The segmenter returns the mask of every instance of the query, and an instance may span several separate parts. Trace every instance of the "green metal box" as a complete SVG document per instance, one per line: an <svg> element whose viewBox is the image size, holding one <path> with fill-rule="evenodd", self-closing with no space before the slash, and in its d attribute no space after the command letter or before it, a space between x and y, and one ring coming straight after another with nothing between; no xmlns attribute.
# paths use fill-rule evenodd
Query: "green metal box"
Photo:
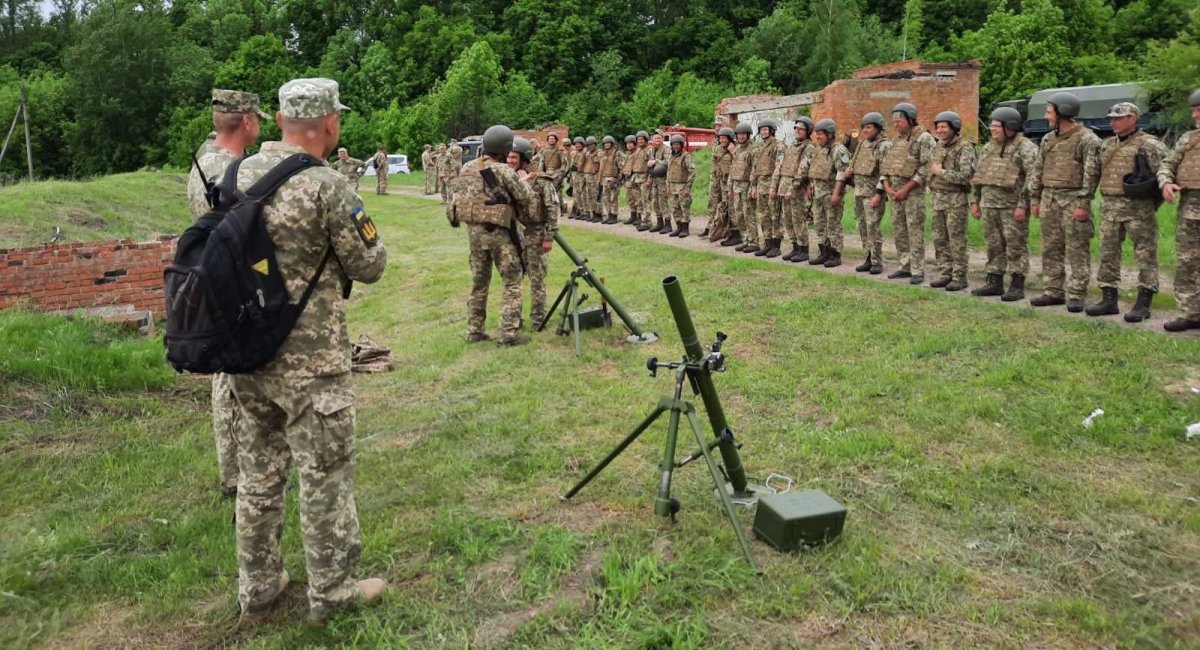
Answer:
<svg viewBox="0 0 1200 650"><path fill-rule="evenodd" d="M846 508L819 489L764 496L759 499L753 528L757 537L777 549L785 551L799 550L805 546L817 545L835 538L842 532L847 512Z"/></svg>

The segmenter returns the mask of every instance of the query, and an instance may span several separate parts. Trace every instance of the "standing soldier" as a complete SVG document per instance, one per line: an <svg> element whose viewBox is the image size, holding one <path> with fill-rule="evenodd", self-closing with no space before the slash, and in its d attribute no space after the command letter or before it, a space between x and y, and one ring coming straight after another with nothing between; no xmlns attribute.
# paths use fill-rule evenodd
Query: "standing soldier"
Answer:
<svg viewBox="0 0 1200 650"><path fill-rule="evenodd" d="M503 283L498 345L520 345L528 342L529 338L519 333L522 307L521 286L523 272L520 239L517 229L517 213L527 214L532 210L533 194L506 162L515 137L509 127L495 124L484 132L481 145L482 155L461 168L452 197L450 224L457 228L460 222L468 224L472 286L468 304L468 344L491 339L485 332L487 301L493 265L499 270Z"/></svg>
<svg viewBox="0 0 1200 650"><path fill-rule="evenodd" d="M343 288L354 281L372 283L382 277L388 259L376 229L345 178L323 164L294 174L262 206L261 216L274 247L275 263L293 298L308 284L311 299L272 360L252 372L231 376L237 403L240 481L235 522L241 626L262 623L289 582L280 546L285 523L285 494L291 466L295 463L299 480L300 529L307 573L308 623L321 628L335 611L378 599L387 582L378 578L356 581L353 576L363 548L354 497L354 395L351 380L351 346L347 336ZM337 83L328 79L298 79L287 82L279 89L279 122L283 141L265 143L259 153L246 159L239 167L237 185L244 191L294 155L305 154L322 161L335 149L340 131L339 111L346 109L339 101Z"/></svg>
<svg viewBox="0 0 1200 650"><path fill-rule="evenodd" d="M431 144L425 144L423 148L422 159L422 169L424 173L424 194L428 195L433 193L433 189L437 186L437 178L436 169L433 164L434 158Z"/></svg>
<svg viewBox="0 0 1200 650"><path fill-rule="evenodd" d="M667 199L668 191L665 173L660 175L647 173L650 190L648 202L655 218L657 227L650 231L665 234L670 233L670 225L667 216ZM647 157L648 168L651 166L666 165L669 157L669 150L664 145L662 135L656 132L652 137L647 149Z"/></svg>
<svg viewBox="0 0 1200 650"><path fill-rule="evenodd" d="M649 154L649 134L645 131L638 131L635 138L636 144L636 150L632 155L633 159L631 185L634 197L630 201L632 207L636 201L638 221L637 230L642 232L649 231L651 227L649 212L650 180L648 175L650 163Z"/></svg>
<svg viewBox="0 0 1200 650"><path fill-rule="evenodd" d="M607 217L601 222L607 225L613 225L618 223L617 211L620 188L620 175L624 160L622 154L615 146L615 138L607 134L602 140L603 150L599 155L599 162L598 181L600 185L599 190L602 194L601 215Z"/></svg>
<svg viewBox="0 0 1200 650"><path fill-rule="evenodd" d="M1137 124L1141 111L1134 103L1122 102L1112 107L1108 114L1114 135L1102 141L1099 153L1100 158L1101 230L1100 253L1101 257L1097 280L1102 292L1102 300L1085 308L1088 316L1120 314L1118 302L1122 247L1126 234L1132 241L1139 271L1138 294L1134 307L1123 316L1126 322L1140 322L1150 317L1152 299L1158 288L1157 248L1158 228L1156 215L1161 196L1153 175L1169 151L1160 140L1139 130ZM1133 195L1122 181L1128 175L1137 178L1140 184Z"/></svg>
<svg viewBox="0 0 1200 650"><path fill-rule="evenodd" d="M554 185L559 197L557 205L561 208L562 204L561 187L562 177L565 173L565 155L559 144L559 137L554 133L550 133L547 137L547 145L537 154L535 168L539 175L548 178Z"/></svg>
<svg viewBox="0 0 1200 650"><path fill-rule="evenodd" d="M533 197L530 213L526 215L523 233L525 264L530 281L531 297L530 322L532 328L536 328L546 317L546 291L545 280L548 270L548 259L558 227L559 209L559 199L552 179L538 171L532 160L532 143L524 138L514 137L513 151L508 156L509 164L529 187Z"/></svg>
<svg viewBox="0 0 1200 650"><path fill-rule="evenodd" d="M1019 112L1013 107L1000 107L991 112L989 129L991 141L983 147L971 180L970 210L974 219L981 219L987 250L985 285L971 291L974 296L1001 296L1001 301L1012 302L1024 299L1024 285L1029 266L1028 257L1029 209L1040 171L1039 151L1036 145L1022 135L1023 122ZM1009 289L1004 289L1004 274L1011 273Z"/></svg>
<svg viewBox="0 0 1200 650"><path fill-rule="evenodd" d="M841 253L843 249L842 204L845 182L845 171L849 168L850 158L848 150L836 140L836 123L831 119L821 119L814 125L814 136L816 147L807 165L806 175L811 184L809 191L813 202L813 212L820 254L817 258L809 260L809 265L822 265L828 269L842 265Z"/></svg>
<svg viewBox="0 0 1200 650"><path fill-rule="evenodd" d="M917 123L917 108L909 103L900 103L893 108L892 123L898 133L882 163L883 188L892 205L894 238L901 265L899 269L888 275L890 279L908 278L911 284L922 284L924 277L924 257L925 187L929 179L930 159L936 139Z"/></svg>
<svg viewBox="0 0 1200 650"><path fill-rule="evenodd" d="M593 136L588 136L585 140L582 169L583 175L583 194L581 208L584 220L596 223L602 222L597 196L599 185L599 176L600 166L599 153L597 149L597 139Z"/></svg>
<svg viewBox="0 0 1200 650"><path fill-rule="evenodd" d="M630 215L623 225L637 225L639 221L639 207L634 172L639 154L635 135L627 135L624 140L626 151L622 157L621 174L622 185L626 188L626 194Z"/></svg>
<svg viewBox="0 0 1200 650"><path fill-rule="evenodd" d="M569 167L572 171L570 179L570 193L572 197L572 201L569 218L576 219L582 218L581 211L584 191L583 190L584 180L582 172L585 139L580 136L576 136L573 141L573 145L568 158Z"/></svg>
<svg viewBox="0 0 1200 650"><path fill-rule="evenodd" d="M685 238L689 235L689 229L692 187L696 176L695 166L690 153L685 150L685 141L683 135L671 135L670 142L671 155L668 165L666 177L670 199L670 211L666 221L669 228L671 219L675 218L676 230L668 232L670 237Z"/></svg>
<svg viewBox="0 0 1200 650"><path fill-rule="evenodd" d="M441 167L439 170L439 176L442 180L442 198L444 203L449 204L453 198L452 196L454 180L458 175L462 166L462 149L457 143L452 141L446 150Z"/></svg>
<svg viewBox="0 0 1200 650"><path fill-rule="evenodd" d="M445 178L442 176L441 171L446 155L446 149L444 144L439 144L436 148L432 160L434 180L435 178L434 189L435 193L442 195Z"/></svg>
<svg viewBox="0 0 1200 650"><path fill-rule="evenodd" d="M1197 129L1182 135L1169 155L1160 163L1157 176L1164 200L1174 203L1178 197L1179 205L1176 229L1176 247L1178 262L1174 283L1177 303L1182 315L1165 323L1163 328L1171 332L1180 332L1192 329L1200 329L1200 89L1190 95L1191 116Z"/></svg>
<svg viewBox="0 0 1200 650"><path fill-rule="evenodd" d="M809 259L807 201L808 180L805 172L802 173L802 166L810 160L815 150L816 146L810 138L813 128L811 118L800 116L794 124L795 142L785 148L782 162L777 166L773 180L770 197L773 202L778 196L781 201L780 220L792 246L791 250L781 258L785 260L798 263Z"/></svg>
<svg viewBox="0 0 1200 650"><path fill-rule="evenodd" d="M387 151L384 146L380 146L372 160L375 166L377 181L377 195L386 195L388 187L388 168Z"/></svg>
<svg viewBox="0 0 1200 650"><path fill-rule="evenodd" d="M245 155L246 149L257 141L262 121L271 117L260 108L258 95L241 91L214 89L212 93L212 121L215 131L215 138L205 142L193 156L194 165L189 172L187 191L190 211L194 220L199 219L213 207L209 202L218 196L210 189L221 181L229 164ZM237 495L238 477L236 411L229 375L218 373L213 376L211 396L213 431L217 452L219 487L224 497L231 498Z"/></svg>
<svg viewBox="0 0 1200 650"><path fill-rule="evenodd" d="M962 119L956 112L944 111L935 116L934 126L938 140L931 154L930 178L929 187L932 205L932 223L936 265L940 276L929 284L934 288L944 288L948 291L959 291L967 288L968 257L967 240L968 205L971 176L975 168L977 158L973 142L961 138Z"/></svg>
<svg viewBox="0 0 1200 650"><path fill-rule="evenodd" d="M711 242L718 242L728 236L736 224L730 224L729 205L725 188L732 160L731 149L735 134L732 128L723 127L718 131L717 142L713 148L713 158L709 192L709 213L707 227L700 237L708 237Z"/></svg>
<svg viewBox="0 0 1200 650"><path fill-rule="evenodd" d="M885 117L879 112L869 112L860 119L859 139L846 174L854 183L855 213L861 241L865 252L864 262L855 268L855 272L868 272L872 275L880 275L883 270L883 246L881 226L885 210L885 194L881 184L881 164L888 154L892 144L883 134L885 127Z"/></svg>
<svg viewBox="0 0 1200 650"><path fill-rule="evenodd" d="M1032 208L1034 216L1041 219L1043 294L1029 301L1035 307L1067 304L1067 311L1074 313L1082 312L1090 278L1090 241L1094 233L1091 204L1099 179L1099 137L1090 129L1076 121L1080 108L1079 98L1068 92L1059 92L1049 98L1045 114L1047 121L1055 130L1041 140L1042 171L1040 177L1040 200L1035 196ZM1069 265L1069 278L1064 267Z"/></svg>
<svg viewBox="0 0 1200 650"><path fill-rule="evenodd" d="M757 232L757 224L755 220L753 201L750 197L751 189L751 146L750 137L753 132L752 126L747 122L740 122L734 129L737 144L733 149L729 175L727 181L727 193L730 209L730 218L733 230L729 238L721 242L722 246L735 246L734 251L743 252L750 241L743 237L743 233Z"/></svg>
<svg viewBox="0 0 1200 650"><path fill-rule="evenodd" d="M350 182L356 193L359 188L359 178L361 174L365 169L366 163L358 159L349 157L346 147L338 148L338 158L332 165L333 169L343 174Z"/></svg>
<svg viewBox="0 0 1200 650"><path fill-rule="evenodd" d="M766 119L758 126L760 141L752 148L751 161L753 184L749 197L755 204L758 227L752 230L746 246L743 251L761 257L765 256L774 257L779 255L782 238L780 231L778 214L771 196L771 183L776 167L783 157L782 146L775 137L778 126L774 119ZM759 231L760 227L763 240L762 247L758 245ZM744 231L742 238L746 239L747 235Z"/></svg>

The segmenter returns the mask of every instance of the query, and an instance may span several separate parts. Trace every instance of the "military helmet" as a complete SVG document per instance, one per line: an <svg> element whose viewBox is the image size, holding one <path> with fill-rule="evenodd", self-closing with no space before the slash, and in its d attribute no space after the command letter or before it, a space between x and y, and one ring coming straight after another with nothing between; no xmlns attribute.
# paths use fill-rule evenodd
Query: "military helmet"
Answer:
<svg viewBox="0 0 1200 650"><path fill-rule="evenodd" d="M810 118L803 116L796 118L795 127L804 127L808 135L812 134L814 127L813 121Z"/></svg>
<svg viewBox="0 0 1200 650"><path fill-rule="evenodd" d="M512 150L520 154L522 162L527 163L532 159L533 152L532 149L532 143L524 137L517 136L513 138Z"/></svg>
<svg viewBox="0 0 1200 650"><path fill-rule="evenodd" d="M678 134L675 134L670 137L669 143L673 145L674 144L678 144L682 145L685 144L685 140L683 136Z"/></svg>
<svg viewBox="0 0 1200 650"><path fill-rule="evenodd" d="M1021 131L1023 126L1023 121L1018 110L1010 106L1002 106L993 110L990 116L990 120L1000 122L1003 128L1012 131Z"/></svg>
<svg viewBox="0 0 1200 650"><path fill-rule="evenodd" d="M668 164L662 161L657 161L648 171L649 176L655 178L663 178L667 175Z"/></svg>
<svg viewBox="0 0 1200 650"><path fill-rule="evenodd" d="M627 135L624 139L625 144L626 143L635 143L636 141L636 136L634 135Z"/></svg>
<svg viewBox="0 0 1200 650"><path fill-rule="evenodd" d="M1198 89L1191 94L1189 103L1191 107L1200 106L1200 89Z"/></svg>
<svg viewBox="0 0 1200 650"><path fill-rule="evenodd" d="M814 127L814 131L824 131L830 136L835 135L837 127L835 121L827 118L818 121Z"/></svg>
<svg viewBox="0 0 1200 650"><path fill-rule="evenodd" d="M580 136L576 136L573 140L574 145L575 144L579 144L581 145L585 143L585 142L584 138Z"/></svg>
<svg viewBox="0 0 1200 650"><path fill-rule="evenodd" d="M639 130L636 134L636 138L641 138L649 141L650 137L648 133L644 130Z"/></svg>
<svg viewBox="0 0 1200 650"><path fill-rule="evenodd" d="M778 123L774 119L769 118L762 120L759 124L759 128L766 127L769 129L771 134L775 134L778 128Z"/></svg>
<svg viewBox="0 0 1200 650"><path fill-rule="evenodd" d="M602 138L601 142L604 144L615 144L615 140L611 135L607 135Z"/></svg>
<svg viewBox="0 0 1200 650"><path fill-rule="evenodd" d="M597 139L593 136L588 136L585 140L585 145L592 146L596 145L597 143Z"/></svg>
<svg viewBox="0 0 1200 650"><path fill-rule="evenodd" d="M942 111L935 116L933 123L935 125L940 122L947 122L956 133L960 132L962 127L962 119L956 112L950 111Z"/></svg>
<svg viewBox="0 0 1200 650"><path fill-rule="evenodd" d="M741 122L734 127L735 134L740 133L753 134L754 130L752 126L747 122Z"/></svg>
<svg viewBox="0 0 1200 650"><path fill-rule="evenodd" d="M481 139L483 151L487 154L495 156L505 156L512 148L514 140L514 135L512 131L508 126L502 125L493 125L486 130Z"/></svg>
<svg viewBox="0 0 1200 650"><path fill-rule="evenodd" d="M911 122L916 122L918 114L917 108L912 103L903 102L895 105L892 110L892 113L900 113L906 116Z"/></svg>
<svg viewBox="0 0 1200 650"><path fill-rule="evenodd" d="M1049 98L1048 104L1053 105L1058 116L1069 118L1074 118L1078 116L1081 106L1078 97L1072 93L1063 91L1056 93Z"/></svg>
<svg viewBox="0 0 1200 650"><path fill-rule="evenodd" d="M860 121L860 127L865 126L869 124L874 125L881 131L886 130L885 118L880 112L869 112L862 117Z"/></svg>
<svg viewBox="0 0 1200 650"><path fill-rule="evenodd" d="M717 137L724 136L730 139L731 141L735 139L735 134L734 130L728 127L722 127L717 133Z"/></svg>

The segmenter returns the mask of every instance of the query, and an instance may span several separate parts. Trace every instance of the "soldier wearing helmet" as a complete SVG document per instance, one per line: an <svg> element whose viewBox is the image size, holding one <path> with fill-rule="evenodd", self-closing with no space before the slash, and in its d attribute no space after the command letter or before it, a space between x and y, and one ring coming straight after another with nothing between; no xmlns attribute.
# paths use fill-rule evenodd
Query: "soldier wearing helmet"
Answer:
<svg viewBox="0 0 1200 650"><path fill-rule="evenodd" d="M583 176L581 172L582 167L585 141L582 136L576 136L571 141L571 146L567 158L567 165L569 170L569 188L565 191L566 195L572 197L571 206L567 211L569 219L580 219L581 217Z"/></svg>
<svg viewBox="0 0 1200 650"><path fill-rule="evenodd" d="M517 231L519 216L531 213L534 197L528 187L507 164L507 156L513 147L514 135L506 125L494 125L486 130L482 139L480 156L462 167L456 185L450 210L451 225L456 226L461 222L468 225L472 287L468 305L468 326L467 341L471 343L490 340L485 330L487 300L493 265L499 270L503 283L498 345L516 345L528 342L529 338L518 333L522 308L521 292L522 262ZM489 188L482 172L489 169L496 180L496 187Z"/></svg>
<svg viewBox="0 0 1200 650"><path fill-rule="evenodd" d="M670 157L667 164L666 178L669 196L669 212L666 221L669 228L672 217L676 223L676 228L668 233L670 237L686 238L689 234L692 187L697 172L691 155L686 149L686 143L683 135L675 134L670 137Z"/></svg>
<svg viewBox="0 0 1200 650"><path fill-rule="evenodd" d="M446 145L440 142L435 148L433 157L434 175L434 192L440 196L443 195L443 189L446 179L442 177L441 172L446 156Z"/></svg>
<svg viewBox="0 0 1200 650"><path fill-rule="evenodd" d="M463 149L455 142L452 140L447 148L446 153L443 159L442 167L439 171L439 178L443 179L442 186L442 197L444 203L449 204L452 199L451 194L454 184L454 179L457 177L462 166L462 161Z"/></svg>
<svg viewBox="0 0 1200 650"><path fill-rule="evenodd" d="M638 131L635 135L635 150L631 157L633 158L630 185L627 193L629 198L631 217L638 231L648 231L651 227L648 210L647 199L649 195L649 179L648 175L649 167L648 153L649 134L645 131Z"/></svg>
<svg viewBox="0 0 1200 650"><path fill-rule="evenodd" d="M828 268L840 266L842 262L843 238L842 220L843 192L846 181L845 171L849 168L850 156L846 147L836 140L837 124L831 119L821 119L814 126L814 138L816 147L805 170L811 186L814 222L819 252L818 256L808 261L809 265L822 265Z"/></svg>
<svg viewBox="0 0 1200 650"><path fill-rule="evenodd" d="M621 154L620 185L626 188L626 195L630 213L628 219L622 223L626 225L634 225L638 224L637 208L635 201L635 192L633 182L633 171L637 149L636 136L631 134L626 136L624 140L625 151Z"/></svg>
<svg viewBox="0 0 1200 650"><path fill-rule="evenodd" d="M1179 201L1176 229L1176 247L1178 262L1174 285L1177 304L1182 315L1165 323L1163 328L1173 333L1200 328L1200 149L1197 145L1200 140L1200 88L1190 95L1191 116L1197 128L1180 136L1173 149L1158 167L1157 176L1163 199L1168 202Z"/></svg>
<svg viewBox="0 0 1200 650"><path fill-rule="evenodd" d="M783 158L783 147L775 136L778 126L775 120L767 118L761 122L758 129L760 140L752 149L750 161L753 179L753 185L749 196L754 205L757 218L756 227L743 231L742 236L746 242L743 252L753 254L760 257L775 257L779 255L782 241L782 230L779 218L779 212L770 197L772 180L776 168ZM761 247L758 242L760 229L763 242Z"/></svg>
<svg viewBox="0 0 1200 650"><path fill-rule="evenodd" d="M854 206L860 237L865 253L864 262L854 268L858 272L868 272L874 276L883 272L883 245L881 224L885 211L886 196L881 184L881 165L891 148L891 141L883 135L886 125L884 116L877 112L869 112L860 119L859 139L846 172L847 177L854 187Z"/></svg>
<svg viewBox="0 0 1200 650"><path fill-rule="evenodd" d="M801 116L794 123L795 140L785 147L782 159L773 176L770 197L773 201L778 198L780 209L780 220L791 245L791 250L782 256L784 260L797 263L809 260L808 229L809 212L805 207L808 183L807 174L802 172L817 146L812 141L813 122L809 117Z"/></svg>
<svg viewBox="0 0 1200 650"><path fill-rule="evenodd" d="M1018 111L1010 107L1000 107L991 112L989 128L991 139L981 150L971 182L970 210L973 217L981 220L987 251L984 286L972 290L972 296L1001 296L1001 301L1012 302L1024 299L1024 285L1028 267L1029 207L1040 170L1040 156L1037 146L1022 135L1023 121ZM1006 272L1011 275L1008 290L1003 286Z"/></svg>
<svg viewBox="0 0 1200 650"><path fill-rule="evenodd" d="M967 246L967 231L970 178L975 168L977 157L973 143L961 137L962 121L960 116L952 111L943 111L934 117L934 128L938 141L931 154L930 179L931 215L935 257L939 278L930 282L930 286L953 292L967 288L968 253Z"/></svg>
<svg viewBox="0 0 1200 650"><path fill-rule="evenodd" d="M587 136L584 141L584 149L580 159L580 168L581 182L575 198L580 210L580 219L591 222L601 222L599 202L596 197L599 186L598 174L600 168L599 153L597 149L597 139L593 136Z"/></svg>
<svg viewBox="0 0 1200 650"><path fill-rule="evenodd" d="M729 237L721 242L722 246L735 246L734 250L742 252L748 244L747 240L743 239L743 232L748 233L752 230L757 231L753 202L749 197L751 189L751 146L750 137L753 132L752 126L744 121L734 127L736 141L731 150L732 156L727 183L727 193L730 209L730 218L733 229Z"/></svg>
<svg viewBox="0 0 1200 650"><path fill-rule="evenodd" d="M560 145L560 139L556 133L548 133L547 138L547 143L536 156L534 162L534 167L540 176L545 176L553 183L559 195L559 205L562 205L561 189L562 179L566 171L566 163L567 157Z"/></svg>
<svg viewBox="0 0 1200 650"><path fill-rule="evenodd" d="M424 144L423 151L421 159L424 176L424 185L423 194L428 195L433 194L433 189L436 185L436 171L434 166L435 153L431 144Z"/></svg>
<svg viewBox="0 0 1200 650"><path fill-rule="evenodd" d="M655 224L648 229L651 233L669 234L671 229L667 213L667 204L668 188L665 173L660 176L655 174L648 174L647 183L648 190L646 197L645 204L655 220ZM650 143L646 149L647 163L649 168L657 167L660 162L665 167L669 157L669 148L664 144L662 135L656 132L651 136Z"/></svg>
<svg viewBox="0 0 1200 650"><path fill-rule="evenodd" d="M560 215L558 194L552 179L540 173L534 161L533 142L521 137L515 137L512 151L508 157L508 163L529 188L533 197L532 208L523 221L522 240L524 244L522 251L530 284L530 322L535 329L546 317L546 291L545 280L548 270L548 259L558 227L558 220Z"/></svg>
<svg viewBox="0 0 1200 650"><path fill-rule="evenodd" d="M925 207L925 191L929 178L930 158L936 139L917 123L917 108L909 103L899 103L892 110L892 124L896 133L890 148L881 165L882 187L892 204L893 226L895 244L900 260L901 267L887 277L891 279L908 279L911 284L923 283L925 242L924 237Z"/></svg>
<svg viewBox="0 0 1200 650"><path fill-rule="evenodd" d="M602 140L602 149L598 155L599 166L598 175L598 191L601 197L601 202L598 209L603 219L602 223L609 225L617 224L618 198L621 184L620 177L623 162L623 154L615 147L616 141L611 135L605 135Z"/></svg>
<svg viewBox="0 0 1200 650"><path fill-rule="evenodd" d="M699 235L703 238L707 237L711 242L717 242L728 236L731 229L725 187L732 158L731 147L736 135L732 128L722 126L717 132L712 151L713 160L710 178L708 213L708 221L706 229Z"/></svg>

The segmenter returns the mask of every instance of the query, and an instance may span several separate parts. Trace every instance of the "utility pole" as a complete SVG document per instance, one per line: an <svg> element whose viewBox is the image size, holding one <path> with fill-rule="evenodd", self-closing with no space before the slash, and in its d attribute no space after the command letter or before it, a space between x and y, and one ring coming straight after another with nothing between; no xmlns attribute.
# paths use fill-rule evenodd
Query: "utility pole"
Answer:
<svg viewBox="0 0 1200 650"><path fill-rule="evenodd" d="M28 105L26 87L23 82L20 87L21 97L21 108L24 118L24 130L26 147L28 174L28 178L31 183L34 179L32 153L32 145L30 133Z"/></svg>

